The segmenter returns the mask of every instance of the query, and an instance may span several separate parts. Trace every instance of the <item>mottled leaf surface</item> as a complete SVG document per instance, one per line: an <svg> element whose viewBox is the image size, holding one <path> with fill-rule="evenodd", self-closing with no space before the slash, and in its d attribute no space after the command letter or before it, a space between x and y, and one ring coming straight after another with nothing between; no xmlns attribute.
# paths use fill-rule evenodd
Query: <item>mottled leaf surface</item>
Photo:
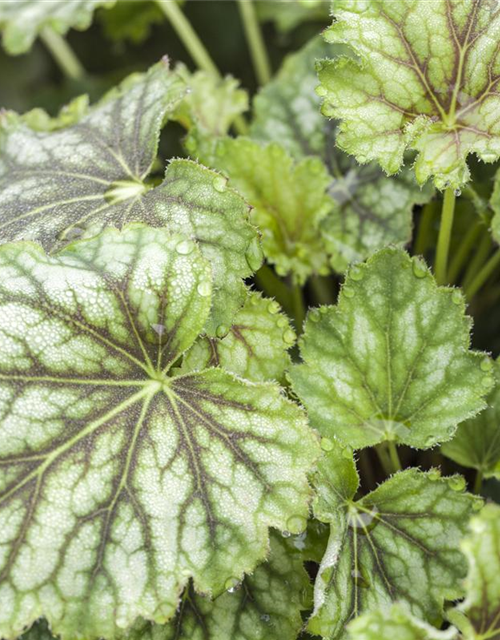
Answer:
<svg viewBox="0 0 500 640"><path fill-rule="evenodd" d="M48 257L37 244L8 243L0 248L0 634L10 640L40 616L46 617L53 632L67 638L112 638L126 631L138 617L164 624L175 612L179 595L191 577L197 590L217 595L266 555L269 526L286 531L299 520L305 528L309 489L305 475L319 448L302 411L270 383L249 383L217 368L178 377L171 367L195 340L206 322L211 302L211 268L192 240L163 230L134 225L121 232L112 228L92 239L73 243L56 257Z"/></svg>
<svg viewBox="0 0 500 640"><path fill-rule="evenodd" d="M288 350L294 345L296 337L288 319L280 310L280 306L276 301L265 298L258 292L252 292L248 297L243 308L239 310L231 327L221 327L222 333L221 337L202 336L185 355L182 367L183 371L203 370L208 367L219 367L252 381L273 380L283 381L285 371L291 362Z"/></svg>
<svg viewBox="0 0 500 640"><path fill-rule="evenodd" d="M14 55L24 53L29 50L39 33L46 27L54 28L59 34L64 34L71 28L83 30L90 26L95 9L102 6L107 7L113 6L116 0L21 0L3 0L0 4L0 27L3 44L7 52Z"/></svg>
<svg viewBox="0 0 500 640"><path fill-rule="evenodd" d="M486 477L496 476L500 478L500 390L498 384L500 378L499 361L497 360L492 373L496 374L497 382L494 389L487 398L488 407L474 418L467 420L460 424L453 439L442 446L442 453L464 467L469 467L478 470ZM484 360L483 367L487 370L492 367L490 360Z"/></svg>
<svg viewBox="0 0 500 640"><path fill-rule="evenodd" d="M329 272L327 257L319 229L320 223L331 210L334 203L326 192L330 179L324 166L318 158L306 158L297 164L281 145L275 142L265 146L246 138L225 138L217 146L215 166L228 175L231 185L240 191L253 208L251 218L262 232L262 244L265 256L274 265L279 275L291 274L297 283L302 284L312 273L325 274Z"/></svg>
<svg viewBox="0 0 500 640"><path fill-rule="evenodd" d="M489 361L485 354L469 350L471 326L460 291L449 288L438 288L428 268L417 258L411 259L403 250L383 249L365 263L353 265L347 273L337 306L324 307L310 312L300 347L304 363L294 366L290 374L294 390L306 407L312 424L326 437L336 436L345 443L355 448L370 446L386 439L420 448L427 448L452 437L459 422L473 416L486 406L484 396L492 389L494 382Z"/></svg>
<svg viewBox="0 0 500 640"><path fill-rule="evenodd" d="M465 601L457 607L460 612L467 615L467 620L462 630L466 639L473 638L479 640L498 640L500 636L500 509L499 505L487 504L481 513L472 518L470 526L471 532L462 543L462 549L466 556L469 563L469 570L465 584L467 593Z"/></svg>
<svg viewBox="0 0 500 640"><path fill-rule="evenodd" d="M222 177L190 161L180 160L171 162L161 186L152 189L147 177L157 152L159 132L165 117L176 107L184 94L185 85L177 75L169 71L167 63L161 62L143 76L133 76L109 94L75 125L54 132L32 131L19 116L7 113L0 130L0 238L3 242L21 239L37 240L47 249L58 248L72 238L97 232L107 225L121 226L132 221L145 222L153 226L166 226L173 232L180 232L197 240L212 266L215 284L213 309L207 328L212 334L219 324L231 322L234 313L244 301L247 293L242 281L260 264L260 250L256 232L247 220L247 206L240 197L226 187Z"/></svg>
<svg viewBox="0 0 500 640"><path fill-rule="evenodd" d="M314 62L327 56L338 55L342 52L342 45L327 45L319 37L312 40L298 52L290 55L275 78L259 92L254 101L254 118L251 129L251 137L264 142L279 141L297 161L308 155L317 155L322 159L331 177L328 191L335 203L333 210L322 223L321 230L330 261L336 271L343 272L351 262L363 260L375 251L391 244L403 245L410 241L412 229L412 211L415 205L427 203L434 193L431 184L420 190L412 172L406 169L389 180L375 162L363 167L335 146L336 124L325 120L320 111L320 98L313 92L318 83Z"/></svg>
<svg viewBox="0 0 500 640"><path fill-rule="evenodd" d="M323 63L318 67L324 101L323 111L326 116L342 119L337 144L361 163L377 160L388 174L396 173L402 165L406 148L419 151L414 170L420 184L432 177L436 186L458 188L468 181L470 174L466 161L468 155L474 153L485 162L494 162L500 155L500 97L498 91L500 76L500 6L489 0L437 0L431 3L426 0L409 0L405 2L387 2L383 0L338 0L334 7L335 21L325 35L330 43L348 43L359 59L345 58Z"/></svg>
<svg viewBox="0 0 500 640"><path fill-rule="evenodd" d="M300 612L309 606L311 597L311 584L303 565L300 552L289 549L279 534L272 534L269 561L258 566L252 575L246 577L242 584L236 585L213 601L198 595L190 588L184 594L176 618L165 627L157 625L139 625L129 636L130 640L296 640L297 634L303 624Z"/></svg>
<svg viewBox="0 0 500 640"><path fill-rule="evenodd" d="M440 631L423 621L413 616L400 605L396 604L387 609L381 609L370 612L358 617L349 624L349 640L455 640L458 635L457 629L451 627L445 631Z"/></svg>
<svg viewBox="0 0 500 640"><path fill-rule="evenodd" d="M443 479L436 470L426 473L413 469L398 473L360 500L354 501L358 483L354 464L335 448L321 459L312 482L319 492L314 507L316 518L331 523L330 539L315 582L315 607L307 629L312 633L333 640L347 637L346 625L352 618L396 601L404 602L412 613L429 621L437 618L442 612L443 600L461 596L459 585L466 572L466 562L459 549L459 543L475 501L474 496L462 493L466 482L459 476Z"/></svg>

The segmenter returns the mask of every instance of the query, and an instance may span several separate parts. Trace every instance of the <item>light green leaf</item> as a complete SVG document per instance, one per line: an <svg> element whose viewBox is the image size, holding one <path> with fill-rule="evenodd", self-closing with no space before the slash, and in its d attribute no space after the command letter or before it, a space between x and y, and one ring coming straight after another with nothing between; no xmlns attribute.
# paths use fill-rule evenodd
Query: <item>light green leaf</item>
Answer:
<svg viewBox="0 0 500 640"><path fill-rule="evenodd" d="M296 164L283 147L276 143L263 146L247 138L225 139L220 141L217 147L215 165L229 176L230 184L239 190L252 206L251 219L261 229L264 254L275 267L279 275L291 274L297 283L302 284L313 273L326 275L329 271L327 257L319 230L319 224L332 209L334 202L326 193L330 180L326 170L319 158L308 158Z"/></svg>
<svg viewBox="0 0 500 640"><path fill-rule="evenodd" d="M465 530L472 506L480 505L472 495L462 493L466 481L460 476L442 479L436 469L427 473L412 469L396 474L375 490L357 501L353 501L357 488L354 466L335 448L321 459L313 482L319 493L314 509L316 517L331 524L330 540L319 570L315 585L315 608L308 625L309 632L334 640L347 638L346 624L356 616L397 601L404 602L414 615L430 621L442 614L443 599L455 599L461 595L460 581L466 573L465 560L459 550L459 542Z"/></svg>
<svg viewBox="0 0 500 640"><path fill-rule="evenodd" d="M500 245L500 169L496 174L494 180L494 186L492 194L490 200L490 204L492 209L494 213L493 217L491 221L491 230L493 238Z"/></svg>
<svg viewBox="0 0 500 640"><path fill-rule="evenodd" d="M177 65L176 70L186 83L190 90L178 107L174 116L189 132L184 144L188 152L205 164L211 164L217 139L226 135L237 117L248 109L248 92L239 87L239 81L229 76L222 79L201 70L191 74L184 65Z"/></svg>
<svg viewBox="0 0 500 640"><path fill-rule="evenodd" d="M349 640L455 640L458 634L456 629L451 627L445 631L440 631L421 620L412 616L402 605L396 604L388 608L376 610L358 617L349 624Z"/></svg>
<svg viewBox="0 0 500 640"><path fill-rule="evenodd" d="M454 438L442 446L442 453L464 467L470 467L478 470L486 477L496 476L500 478L500 389L498 385L500 369L500 361L498 359L492 372L496 374L497 384L487 399L488 407L477 416L460 424ZM485 361L483 366L486 368L491 362Z"/></svg>
<svg viewBox="0 0 500 640"><path fill-rule="evenodd" d="M285 371L291 362L288 350L294 345L296 337L286 316L280 312L280 306L276 301L263 298L259 292L251 292L244 306L237 314L232 327L220 327L221 338L201 337L186 354L182 366L183 372L203 370L208 367L221 367L251 381L274 380L283 381Z"/></svg>
<svg viewBox="0 0 500 640"><path fill-rule="evenodd" d="M438 288L429 270L419 258L411 259L404 251L390 248L380 251L363 264L353 265L348 272L336 307L324 307L310 312L300 347L304 363L295 366L290 374L294 390L307 408L312 425L327 437L337 436L341 441L355 448L369 447L386 439L420 448L427 448L452 438L459 422L475 415L486 406L484 396L494 387L490 361L484 353L469 351L471 322L465 314L464 300L458 289Z"/></svg>
<svg viewBox="0 0 500 640"><path fill-rule="evenodd" d="M248 207L239 196L227 188L221 176L190 161L178 160L170 163L162 184L154 189L147 179L157 152L159 132L166 115L171 113L184 95L185 87L177 75L169 72L167 63L161 61L144 76L130 78L91 109L87 116L73 126L51 133L33 131L16 115L6 114L0 134L0 240L5 241L24 239L39 241L46 249L59 248L69 239L98 232L106 225L121 226L129 222L140 221L155 226L166 226L173 232L180 232L197 240L204 254L211 262L215 285L214 305L207 330L213 333L220 324L228 324L247 296L242 280L260 265L261 257L256 230L247 222Z"/></svg>
<svg viewBox="0 0 500 640"><path fill-rule="evenodd" d="M337 144L361 163L377 160L388 174L396 173L402 165L406 148L419 151L415 166L417 180L420 184L432 177L438 189L448 186L459 188L468 181L470 174L466 161L468 155L474 153L485 162L494 162L500 155L500 103L497 90L500 77L500 52L497 45L500 35L500 7L489 0L436 0L430 4L425 0L408 0L404 3L379 0L336 0L334 7L335 21L325 35L330 43L348 43L360 59L344 58L319 64L320 92L325 99L323 111L326 116L342 119Z"/></svg>
<svg viewBox="0 0 500 640"><path fill-rule="evenodd" d="M500 636L500 511L499 505L487 504L481 513L472 518L470 526L471 532L463 541L461 547L466 556L469 563L469 570L465 584L467 595L465 600L458 608L458 612L468 615L463 630L465 640L498 640Z"/></svg>
<svg viewBox="0 0 500 640"><path fill-rule="evenodd" d="M419 188L411 171L403 170L399 175L389 179L374 162L363 167L334 146L336 130L335 123L326 123L319 110L320 100L312 90L318 85L314 67L317 59L330 55L339 55L343 45L329 46L318 37L310 41L304 48L288 57L275 79L263 88L254 100L255 115L251 130L251 136L263 142L276 141L282 143L294 158L300 159L308 155L320 155L332 177L328 191L336 205L321 225L326 250L331 254L330 261L336 271L343 272L351 262L362 260L377 250L391 244L403 245L410 241L412 229L412 210L416 204L424 204L432 198L433 188L429 184L423 189Z"/></svg>
<svg viewBox="0 0 500 640"><path fill-rule="evenodd" d="M271 21L275 23L278 30L283 33L286 33L305 22L315 21L326 24L328 19L330 4L329 0L267 0L256 3L259 19L264 22Z"/></svg>
<svg viewBox="0 0 500 640"><path fill-rule="evenodd" d="M194 341L205 324L210 309L211 277L209 264L191 239L135 224L121 232L111 228L92 239L73 243L56 257L47 257L39 246L29 243L5 244L0 249L0 636L11 640L41 615L47 618L53 632L67 638L113 638L125 632L139 616L161 624L174 615L180 593L191 578L197 591L218 595L266 555L269 527L298 532L307 522L309 488L306 475L319 450L302 411L270 383L249 383L217 368L177 377L173 366Z"/></svg>
<svg viewBox="0 0 500 640"><path fill-rule="evenodd" d="M271 552L269 561L258 566L252 575L246 577L241 585L236 585L213 601L196 594L191 588L185 592L175 620L165 627L154 625L139 625L129 637L130 640L295 640L303 623L300 612L309 606L311 595L311 586L309 578L303 566L301 554L297 550L289 549L279 535L271 534Z"/></svg>
<svg viewBox="0 0 500 640"><path fill-rule="evenodd" d="M39 33L46 27L51 27L59 33L64 35L70 28L85 30L90 26L95 9L102 6L107 7L113 6L117 0L52 0L48 1L40 0L1 0L0 5L0 29L3 33L3 44L7 52L13 55L24 53L29 50Z"/></svg>

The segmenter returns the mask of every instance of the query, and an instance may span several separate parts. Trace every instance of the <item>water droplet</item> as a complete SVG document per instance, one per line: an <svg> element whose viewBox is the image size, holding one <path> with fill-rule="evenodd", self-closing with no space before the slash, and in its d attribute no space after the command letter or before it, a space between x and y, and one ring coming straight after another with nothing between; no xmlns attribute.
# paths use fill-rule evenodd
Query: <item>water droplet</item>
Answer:
<svg viewBox="0 0 500 640"><path fill-rule="evenodd" d="M258 238L254 238L251 242L246 251L245 256L248 265L253 272L257 271L261 267L264 258L262 250Z"/></svg>
<svg viewBox="0 0 500 640"><path fill-rule="evenodd" d="M413 258L412 260L413 264L413 271L414 275L418 278L423 278L427 276L428 272L427 268L424 262L421 260L417 258Z"/></svg>
<svg viewBox="0 0 500 640"><path fill-rule="evenodd" d="M327 102L324 102L321 107L321 111L322 115L328 118L330 118L334 117L335 113L335 109L332 105Z"/></svg>
<svg viewBox="0 0 500 640"><path fill-rule="evenodd" d="M482 380L482 383L483 387L487 388L491 388L494 384L494 380L493 377L489 376L485 376Z"/></svg>
<svg viewBox="0 0 500 640"><path fill-rule="evenodd" d="M357 281L361 281L364 277L365 273L363 267L359 265L353 265L349 271L349 276L352 280Z"/></svg>
<svg viewBox="0 0 500 640"><path fill-rule="evenodd" d="M225 581L225 588L229 593L233 593L237 591L240 588L241 584L239 580L233 577L232 577Z"/></svg>
<svg viewBox="0 0 500 640"><path fill-rule="evenodd" d="M448 486L454 491L460 492L464 490L466 486L466 482L464 477L459 475L455 475L457 476L453 476L448 479Z"/></svg>
<svg viewBox="0 0 500 640"><path fill-rule="evenodd" d="M197 287L198 294L204 297L210 296L212 288L211 283L208 279L204 281L200 282Z"/></svg>
<svg viewBox="0 0 500 640"><path fill-rule="evenodd" d="M428 476L431 481L436 481L440 479L441 477L441 471L435 467L428 472Z"/></svg>
<svg viewBox="0 0 500 640"><path fill-rule="evenodd" d="M323 450L327 452L332 451L334 447L334 445L333 441L328 438L324 437L322 439L321 437L320 445Z"/></svg>
<svg viewBox="0 0 500 640"><path fill-rule="evenodd" d="M270 617L268 614L263 614L260 616L260 620L266 624L268 624L269 623L271 618Z"/></svg>
<svg viewBox="0 0 500 640"><path fill-rule="evenodd" d="M259 302L260 297L256 295L252 295L250 298L250 304L253 306L257 306Z"/></svg>
<svg viewBox="0 0 500 640"><path fill-rule="evenodd" d="M162 324L152 324L151 326L154 331L161 337L164 334L166 330L166 326Z"/></svg>
<svg viewBox="0 0 500 640"><path fill-rule="evenodd" d="M456 188L455 190L454 188L454 194L456 198L457 196L457 198L461 196L462 192L460 188Z"/></svg>
<svg viewBox="0 0 500 640"><path fill-rule="evenodd" d="M486 357L481 361L480 367L482 371L487 372L491 371L493 366L492 360L490 358Z"/></svg>
<svg viewBox="0 0 500 640"><path fill-rule="evenodd" d="M314 309L310 311L308 316L311 321L315 323L317 323L319 322L321 318L321 314L319 310L318 309Z"/></svg>
<svg viewBox="0 0 500 640"><path fill-rule="evenodd" d="M277 322L277 326L280 328L284 328L284 327L288 326L288 322L286 318L282 317L280 318L279 318Z"/></svg>
<svg viewBox="0 0 500 640"><path fill-rule="evenodd" d="M195 246L193 241L189 240L182 240L175 246L177 253L178 253L182 255L189 255L194 250Z"/></svg>
<svg viewBox="0 0 500 640"><path fill-rule="evenodd" d="M281 532L282 537L287 538L291 537L291 533L288 531L286 530Z"/></svg>
<svg viewBox="0 0 500 640"><path fill-rule="evenodd" d="M304 517L297 515L290 517L287 521L287 530L291 533L296 535L302 533L305 529L307 525L307 521Z"/></svg>
<svg viewBox="0 0 500 640"><path fill-rule="evenodd" d="M72 241L78 239L82 237L84 233L84 229L77 226L73 226L63 231L59 236L60 240L68 241Z"/></svg>
<svg viewBox="0 0 500 640"><path fill-rule="evenodd" d="M267 309L269 313L273 315L277 314L280 310L280 306L278 302L273 300L268 305Z"/></svg>
<svg viewBox="0 0 500 640"><path fill-rule="evenodd" d="M352 458L353 454L353 448L348 445L344 447L344 448L342 451L342 457L348 460L349 460Z"/></svg>
<svg viewBox="0 0 500 640"><path fill-rule="evenodd" d="M222 193L226 190L227 184L227 180L225 177L218 175L213 179L212 184L215 190L221 193Z"/></svg>
<svg viewBox="0 0 500 640"><path fill-rule="evenodd" d="M479 496L475 496L472 503L472 508L475 512L479 511L483 508L484 504L484 500L480 497Z"/></svg>
<svg viewBox="0 0 500 640"><path fill-rule="evenodd" d="M345 297L349 298L353 298L355 294L354 290L348 287L344 286L342 288L342 293Z"/></svg>
<svg viewBox="0 0 500 640"><path fill-rule="evenodd" d="M294 343L296 339L296 335L294 331L290 329L287 329L283 334L283 341L288 344L294 344Z"/></svg>
<svg viewBox="0 0 500 640"><path fill-rule="evenodd" d="M436 437L431 435L432 436L428 436L425 441L425 448L429 448L435 445L436 443Z"/></svg>
<svg viewBox="0 0 500 640"><path fill-rule="evenodd" d="M315 91L317 95L321 97L325 97L327 94L328 93L326 88L322 85L320 85L316 87Z"/></svg>
<svg viewBox="0 0 500 640"><path fill-rule="evenodd" d="M216 330L216 333L217 337L222 338L228 334L229 328L225 325L219 325Z"/></svg>
<svg viewBox="0 0 500 640"><path fill-rule="evenodd" d="M378 507L366 508L361 509L352 504L348 514L348 523L350 527L359 530L359 533L363 534L368 533L375 528L378 523Z"/></svg>
<svg viewBox="0 0 500 640"><path fill-rule="evenodd" d="M453 303L458 305L462 303L463 301L463 296L460 290L458 289L454 289L451 296L452 300Z"/></svg>

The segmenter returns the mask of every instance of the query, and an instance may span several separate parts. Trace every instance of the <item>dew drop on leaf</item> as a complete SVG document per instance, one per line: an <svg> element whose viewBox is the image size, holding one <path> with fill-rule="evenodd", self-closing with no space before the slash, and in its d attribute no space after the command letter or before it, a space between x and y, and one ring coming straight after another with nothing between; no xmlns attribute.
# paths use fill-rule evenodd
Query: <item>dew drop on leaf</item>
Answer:
<svg viewBox="0 0 500 640"><path fill-rule="evenodd" d="M213 180L212 184L215 190L221 193L222 193L226 190L227 184L227 179L222 176L216 176Z"/></svg>
<svg viewBox="0 0 500 640"><path fill-rule="evenodd" d="M290 345L294 343L296 339L296 335L294 331L290 329L288 329L284 332L283 337L283 341L288 344L290 344Z"/></svg>
<svg viewBox="0 0 500 640"><path fill-rule="evenodd" d="M481 361L481 363L480 368L481 366L482 371L487 372L491 371L493 366L492 360L490 358L486 357Z"/></svg>
<svg viewBox="0 0 500 640"><path fill-rule="evenodd" d="M291 537L291 532L286 530L281 532L282 537L287 538Z"/></svg>
<svg viewBox="0 0 500 640"><path fill-rule="evenodd" d="M460 305L463 301L463 296L460 290L456 289L455 289L452 294L452 302L458 305L459 303Z"/></svg>
<svg viewBox="0 0 500 640"><path fill-rule="evenodd" d="M287 521L287 528L289 532L297 535L301 533L306 529L307 523L306 519L302 516L291 516Z"/></svg>
<svg viewBox="0 0 500 640"><path fill-rule="evenodd" d="M355 294L354 290L348 287L343 286L345 287L342 288L342 292L345 297L349 298L353 298Z"/></svg>
<svg viewBox="0 0 500 640"><path fill-rule="evenodd" d="M412 260L413 264L413 271L414 275L418 278L423 278L427 276L428 272L426 265L420 260L415 258Z"/></svg>
<svg viewBox="0 0 500 640"><path fill-rule="evenodd" d="M210 295L211 293L211 285L210 281L206 280L197 285L197 290L200 296L206 297Z"/></svg>
<svg viewBox="0 0 500 640"><path fill-rule="evenodd" d="M193 241L189 240L181 240L176 246L176 252L180 254L181 255L188 255L194 251L195 245Z"/></svg>
<svg viewBox="0 0 500 640"><path fill-rule="evenodd" d="M232 577L225 581L225 589L230 593L234 593L240 588L241 584L239 580L236 578Z"/></svg>
<svg viewBox="0 0 500 640"><path fill-rule="evenodd" d="M160 336L161 336L165 333L166 329L165 325L161 324L152 324L151 326L154 331Z"/></svg>
<svg viewBox="0 0 500 640"><path fill-rule="evenodd" d="M440 479L441 477L441 473L439 469L432 469L428 472L428 476L431 481L436 481Z"/></svg>
<svg viewBox="0 0 500 640"><path fill-rule="evenodd" d="M228 331L229 333L229 328L225 325L219 325L216 330L216 333L217 337L222 338L227 335Z"/></svg>
<svg viewBox="0 0 500 640"><path fill-rule="evenodd" d="M459 475L451 477L448 481L448 485L452 490L457 491L462 491L464 490L466 486L466 482L464 477Z"/></svg>
<svg viewBox="0 0 500 640"><path fill-rule="evenodd" d="M320 442L322 450L327 451L327 452L333 450L334 446L334 443L329 438L323 437Z"/></svg>
<svg viewBox="0 0 500 640"><path fill-rule="evenodd" d="M267 308L268 312L273 315L277 314L279 312L280 308L280 307L279 303L273 300L273 301L270 302Z"/></svg>
<svg viewBox="0 0 500 640"><path fill-rule="evenodd" d="M349 276L352 280L356 281L360 281L363 279L364 275L364 271L362 267L358 265L354 265L350 270L349 272Z"/></svg>
<svg viewBox="0 0 500 640"><path fill-rule="evenodd" d="M261 267L263 260L263 253L258 239L254 238L250 244L245 254L245 257L248 265L252 271L257 271Z"/></svg>

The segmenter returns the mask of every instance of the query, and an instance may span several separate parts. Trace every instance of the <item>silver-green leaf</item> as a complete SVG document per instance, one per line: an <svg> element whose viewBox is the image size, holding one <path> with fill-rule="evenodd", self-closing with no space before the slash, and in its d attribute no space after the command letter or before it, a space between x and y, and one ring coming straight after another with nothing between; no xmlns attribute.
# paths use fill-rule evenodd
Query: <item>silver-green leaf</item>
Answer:
<svg viewBox="0 0 500 640"><path fill-rule="evenodd" d="M438 288L427 266L418 258L411 259L405 251L389 248L378 252L365 263L353 265L348 272L336 307L324 307L310 312L300 347L304 363L294 366L290 374L294 390L307 408L312 425L327 437L337 436L343 443L358 449L389 440L419 448L427 448L452 438L460 422L475 415L486 406L484 398L494 385L490 360L484 353L469 351L471 322L465 314L464 300L458 289Z"/></svg>
<svg viewBox="0 0 500 640"><path fill-rule="evenodd" d="M174 365L200 334L210 311L212 282L210 266L191 239L135 224L122 230L108 229L99 236L71 244L55 257L47 256L39 246L31 243L4 244L0 251L0 636L11 640L42 615L48 620L52 632L65 638L113 638L124 633L140 617L162 624L174 615L180 593L191 578L197 591L217 595L252 569L268 552L268 527L298 532L307 524L309 488L306 476L319 448L301 409L283 396L277 384L247 382L218 368L179 376Z"/></svg>

